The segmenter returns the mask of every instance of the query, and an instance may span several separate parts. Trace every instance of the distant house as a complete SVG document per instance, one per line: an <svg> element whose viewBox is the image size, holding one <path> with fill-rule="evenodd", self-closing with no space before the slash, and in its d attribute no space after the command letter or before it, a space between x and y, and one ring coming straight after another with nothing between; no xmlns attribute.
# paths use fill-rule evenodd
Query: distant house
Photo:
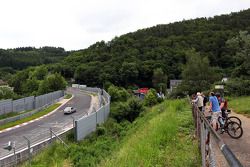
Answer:
<svg viewBox="0 0 250 167"><path fill-rule="evenodd" d="M141 99L144 99L145 95L148 93L149 89L150 88L140 88L136 90L133 90L133 94Z"/></svg>
<svg viewBox="0 0 250 167"><path fill-rule="evenodd" d="M183 81L181 80L170 80L170 91L172 92L174 88L175 88Z"/></svg>

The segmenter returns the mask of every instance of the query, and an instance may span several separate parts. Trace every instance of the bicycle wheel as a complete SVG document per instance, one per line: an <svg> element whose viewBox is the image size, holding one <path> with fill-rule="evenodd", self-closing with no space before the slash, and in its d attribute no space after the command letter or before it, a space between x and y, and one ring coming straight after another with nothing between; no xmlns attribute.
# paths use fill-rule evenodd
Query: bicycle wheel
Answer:
<svg viewBox="0 0 250 167"><path fill-rule="evenodd" d="M242 123L241 120L237 117L235 116L231 116L227 118L227 122L237 122L241 127Z"/></svg>
<svg viewBox="0 0 250 167"><path fill-rule="evenodd" d="M228 122L226 126L227 126L227 132L229 136L235 139L236 139L240 138L243 134L243 130L239 123L235 122L231 122L233 121L229 122Z"/></svg>

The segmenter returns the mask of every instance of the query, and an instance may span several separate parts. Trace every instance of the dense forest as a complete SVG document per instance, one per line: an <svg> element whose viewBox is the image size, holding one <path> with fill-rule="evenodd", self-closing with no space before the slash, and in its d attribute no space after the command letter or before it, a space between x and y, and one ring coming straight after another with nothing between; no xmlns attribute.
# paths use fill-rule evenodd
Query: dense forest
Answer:
<svg viewBox="0 0 250 167"><path fill-rule="evenodd" d="M59 73L68 80L73 79L78 83L86 84L89 86L104 86L110 83L128 88L137 86L142 87L146 87L164 88L170 79L183 79L183 83L180 87L181 93L190 89L189 93L204 89L208 89L214 82L221 80L222 77L229 77L231 80L228 85L228 89L239 95L250 94L250 35L250 9L244 11L208 18L200 18L189 20L185 20L168 24L163 24L129 33L113 39L107 42L103 41L97 42L86 49L76 51L71 53L61 61L54 64L47 65L47 69L52 73ZM37 61L33 63L20 63L27 60L16 55L12 58L17 60L21 65L16 67L18 70L24 68L24 66L55 62L59 55L64 56L68 54L62 49L59 49L57 54L52 57L41 49L40 54L33 54L30 50L32 56L43 57L43 61ZM12 65L5 65L13 67L12 63L8 63ZM249 89L239 90L248 87ZM19 52L18 49L12 51ZM0 64L1 68L4 65Z"/></svg>
<svg viewBox="0 0 250 167"><path fill-rule="evenodd" d="M4 80L8 79L9 74L15 73L15 71L24 69L30 66L35 66L45 64L55 63L59 61L69 54L69 52L66 52L63 48L55 47L43 47L36 49L38 48L30 47L19 47L21 48L7 49L0 49L0 79L4 79Z"/></svg>
<svg viewBox="0 0 250 167"><path fill-rule="evenodd" d="M108 42L101 41L96 43L84 50L72 54L64 59L60 64L54 65L55 70L60 65L61 73L67 78L74 77L77 82L87 84L93 86L101 86L106 82L110 82L118 85L127 87L135 84L141 86L153 86L152 78L155 70L161 68L168 79L182 79L182 74L183 66L186 62L190 50L194 50L202 57L207 57L210 66L217 68L216 72L221 74L221 76L234 77L240 77L249 78L249 62L244 60L249 60L249 37L248 32L250 32L250 9L243 11L226 15L216 16L212 18L201 18L190 20L186 20L165 25L158 25L153 27L140 30L117 37ZM247 54L241 53L244 49Z"/></svg>

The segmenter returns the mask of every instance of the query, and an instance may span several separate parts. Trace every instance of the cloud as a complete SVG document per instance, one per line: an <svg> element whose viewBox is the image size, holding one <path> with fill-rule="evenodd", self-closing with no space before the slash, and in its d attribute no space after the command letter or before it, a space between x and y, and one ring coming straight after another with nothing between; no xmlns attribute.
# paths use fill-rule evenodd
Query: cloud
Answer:
<svg viewBox="0 0 250 167"><path fill-rule="evenodd" d="M115 37L138 29L145 28L159 24L165 24L186 19L201 17L210 17L216 15L247 9L250 5L250 1L240 0L237 1L233 0L177 0L173 1L167 0L107 0L103 1L99 0L37 0L10 0L6 1L0 1L0 48L9 48L27 46L33 46L37 47L46 46L50 46L63 47L67 50L72 50L83 49L96 42L102 40L108 41Z"/></svg>

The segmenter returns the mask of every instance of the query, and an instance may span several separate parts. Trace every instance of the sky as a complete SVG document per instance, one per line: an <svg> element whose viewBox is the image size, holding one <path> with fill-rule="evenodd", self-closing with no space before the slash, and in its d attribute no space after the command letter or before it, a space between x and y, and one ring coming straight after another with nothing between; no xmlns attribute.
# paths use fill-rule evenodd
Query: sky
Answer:
<svg viewBox="0 0 250 167"><path fill-rule="evenodd" d="M114 37L141 29L154 26L158 24L167 24L172 22L201 17L212 17L216 15L227 14L250 8L250 0L0 0L0 48L6 49L11 48L32 46L37 48L45 46L62 47L66 50L77 50L86 48L98 41L104 40L105 42L112 40Z"/></svg>

